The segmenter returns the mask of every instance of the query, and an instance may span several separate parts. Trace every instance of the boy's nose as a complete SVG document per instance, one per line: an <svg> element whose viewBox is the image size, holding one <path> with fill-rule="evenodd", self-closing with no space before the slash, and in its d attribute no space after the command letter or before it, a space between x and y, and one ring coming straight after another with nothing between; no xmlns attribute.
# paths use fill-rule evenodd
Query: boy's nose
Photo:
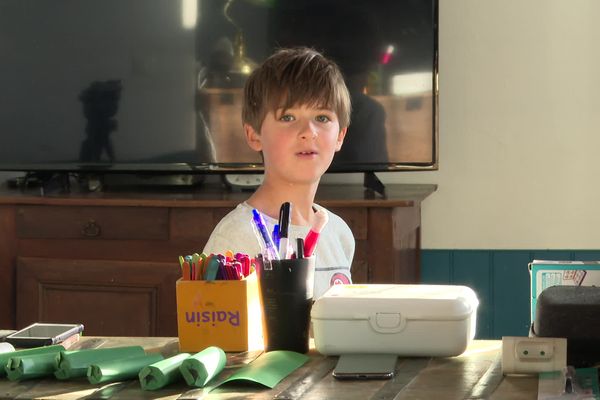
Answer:
<svg viewBox="0 0 600 400"><path fill-rule="evenodd" d="M317 128L311 121L308 121L302 125L300 133L300 137L304 139L311 139L316 137L318 133Z"/></svg>

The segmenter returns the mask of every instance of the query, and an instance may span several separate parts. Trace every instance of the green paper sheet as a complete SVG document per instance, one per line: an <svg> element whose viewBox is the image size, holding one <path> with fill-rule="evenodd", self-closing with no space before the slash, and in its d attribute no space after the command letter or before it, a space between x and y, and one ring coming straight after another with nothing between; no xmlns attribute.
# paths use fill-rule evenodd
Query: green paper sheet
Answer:
<svg viewBox="0 0 600 400"><path fill-rule="evenodd" d="M142 390L157 390L177 381L182 378L180 367L183 361L190 357L191 355L187 353L181 353L143 368L139 373L139 379Z"/></svg>
<svg viewBox="0 0 600 400"><path fill-rule="evenodd" d="M275 387L280 381L309 360L307 355L291 351L278 350L264 353L251 363L246 366L241 368L236 372L222 382L217 385L218 386L224 383L237 380L246 380L258 383L271 388Z"/></svg>
<svg viewBox="0 0 600 400"><path fill-rule="evenodd" d="M226 363L226 355L222 349L214 346L211 346L198 353L191 356L182 362L180 369L182 375L188 385L198 387L203 387L213 378L222 371Z"/></svg>
<svg viewBox="0 0 600 400"><path fill-rule="evenodd" d="M65 350L64 346L60 345L54 345L50 346L46 346L27 349L14 351L15 352L1 353L0 356L0 377L6 376L6 367L9 359L15 357L19 357L27 355L31 355L51 353L56 357L57 353Z"/></svg>
<svg viewBox="0 0 600 400"><path fill-rule="evenodd" d="M88 380L91 384L95 384L133 379L137 377L141 369L164 359L161 354L155 354L150 354L138 355L121 359L115 359L91 364L88 368L87 373Z"/></svg>
<svg viewBox="0 0 600 400"><path fill-rule="evenodd" d="M61 351L57 357L57 368L55 372L55 377L62 380L67 379L86 376L88 367L92 364L110 360L117 360L145 354L144 349L140 346L128 346L124 347L106 348L68 351Z"/></svg>
<svg viewBox="0 0 600 400"><path fill-rule="evenodd" d="M12 381L17 381L37 378L54 375L53 374L56 368L56 358L60 350L56 349L56 351L47 353L30 355L24 355L10 358L5 368L8 378Z"/></svg>

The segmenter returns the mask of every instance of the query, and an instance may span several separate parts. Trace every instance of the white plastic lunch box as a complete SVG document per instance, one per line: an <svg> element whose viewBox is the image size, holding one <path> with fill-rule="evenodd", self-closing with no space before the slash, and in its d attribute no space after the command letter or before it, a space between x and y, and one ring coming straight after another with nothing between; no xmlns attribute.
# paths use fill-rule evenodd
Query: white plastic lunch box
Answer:
<svg viewBox="0 0 600 400"><path fill-rule="evenodd" d="M363 285L334 285L313 304L311 312L315 345L317 350L324 355L331 355L372 353L395 354L403 356L454 356L462 354L475 334L478 301L475 293L470 287L454 285L417 285L365 284Z"/></svg>

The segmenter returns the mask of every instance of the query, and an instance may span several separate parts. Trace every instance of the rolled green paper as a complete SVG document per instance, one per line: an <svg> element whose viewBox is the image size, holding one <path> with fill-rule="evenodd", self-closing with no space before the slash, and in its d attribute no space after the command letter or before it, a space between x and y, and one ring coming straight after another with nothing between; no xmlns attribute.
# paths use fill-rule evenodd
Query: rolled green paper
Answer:
<svg viewBox="0 0 600 400"><path fill-rule="evenodd" d="M223 350L219 347L211 346L198 353L195 354L183 361L180 367L180 371L188 385L198 387L203 387L213 378L222 371L226 363L226 356Z"/></svg>
<svg viewBox="0 0 600 400"><path fill-rule="evenodd" d="M50 346L46 346L27 349L14 351L13 352L3 353L0 354L0 377L5 376L6 374L6 368L9 359L15 357L19 357L29 355L33 355L51 353L56 357L59 352L65 350L64 346L60 345L54 345Z"/></svg>
<svg viewBox="0 0 600 400"><path fill-rule="evenodd" d="M143 390L157 390L177 381L182 378L180 367L183 361L190 357L191 355L187 353L181 353L167 359L157 362L142 369L139 374L140 385Z"/></svg>
<svg viewBox="0 0 600 400"><path fill-rule="evenodd" d="M115 360L119 360L134 356L145 355L144 349L140 346L128 346L124 347L92 349L69 351L61 351L57 357L57 368L54 374L56 378L61 380L86 376L88 368L91 364L96 364L104 361Z"/></svg>
<svg viewBox="0 0 600 400"><path fill-rule="evenodd" d="M137 377L141 369L164 359L160 353L150 354L140 355L119 359L109 360L91 364L88 368L87 373L88 380L91 384L95 384L133 379Z"/></svg>
<svg viewBox="0 0 600 400"><path fill-rule="evenodd" d="M17 381L38 378L53 375L56 368L56 357L60 350L56 350L55 352L31 355L27 355L12 357L9 359L5 368L8 378L12 381Z"/></svg>

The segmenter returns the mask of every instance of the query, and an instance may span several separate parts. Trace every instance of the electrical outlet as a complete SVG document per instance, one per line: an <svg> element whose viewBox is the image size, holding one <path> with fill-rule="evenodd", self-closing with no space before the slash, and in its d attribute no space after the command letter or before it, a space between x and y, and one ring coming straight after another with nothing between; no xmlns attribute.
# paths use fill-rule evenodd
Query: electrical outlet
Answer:
<svg viewBox="0 0 600 400"><path fill-rule="evenodd" d="M502 368L503 374L527 374L543 372L560 371L566 367L567 340L563 338L533 337L502 337Z"/></svg>
<svg viewBox="0 0 600 400"><path fill-rule="evenodd" d="M514 355L516 359L526 360L549 361L551 360L554 354L554 346L553 342L548 340L538 341L540 339L536 339L532 340L518 340L514 347Z"/></svg>

